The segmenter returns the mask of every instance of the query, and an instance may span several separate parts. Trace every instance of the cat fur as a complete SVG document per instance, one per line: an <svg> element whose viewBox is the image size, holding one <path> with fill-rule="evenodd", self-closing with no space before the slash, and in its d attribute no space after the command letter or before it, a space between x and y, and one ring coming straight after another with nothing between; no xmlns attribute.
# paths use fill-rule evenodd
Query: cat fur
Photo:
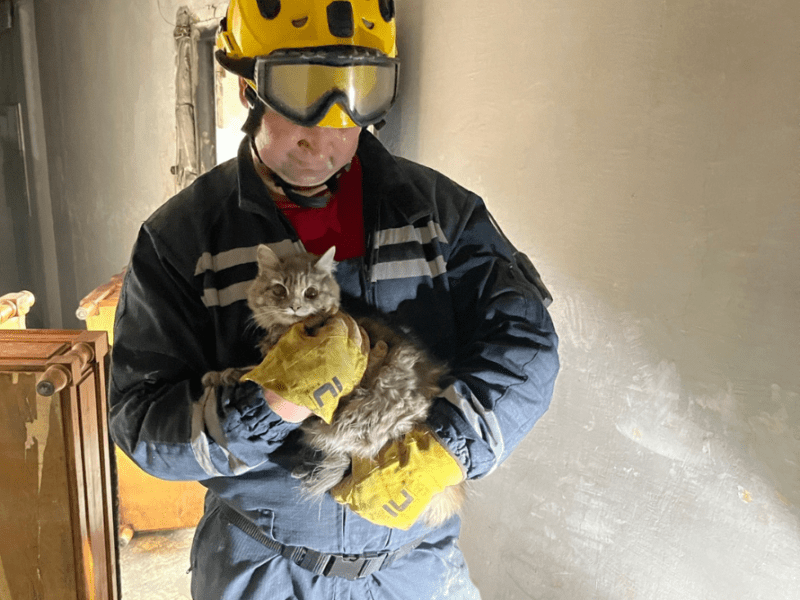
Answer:
<svg viewBox="0 0 800 600"><path fill-rule="evenodd" d="M429 356L417 343L376 317L361 317L356 321L368 334L371 346L369 366L356 390L341 400L330 424L317 417L308 418L302 423L303 440L309 451L304 464L292 474L300 480L304 494L313 498L321 496L342 480L350 467L351 457L372 458L390 441L400 439L415 426L424 424L434 398L442 392L439 382L447 370ZM302 320L312 332L340 309L340 290L335 278L334 247L320 257L309 253L299 253L281 259L265 244L257 249L258 275L247 291L247 303L253 313L254 322L266 333L258 345L264 355L291 326ZM438 526L461 509L466 497L466 483L447 488L433 498L421 517L428 526ZM246 370L229 370L220 374L210 373L203 379L204 385L215 385L236 379Z"/></svg>

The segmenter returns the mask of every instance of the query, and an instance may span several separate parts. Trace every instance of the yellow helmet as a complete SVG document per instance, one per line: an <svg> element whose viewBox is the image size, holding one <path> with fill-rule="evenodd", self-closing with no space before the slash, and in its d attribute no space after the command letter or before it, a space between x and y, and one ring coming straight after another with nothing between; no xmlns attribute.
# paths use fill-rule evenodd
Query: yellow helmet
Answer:
<svg viewBox="0 0 800 600"><path fill-rule="evenodd" d="M217 59L223 67L243 77L261 101L291 120L305 126L347 127L364 126L381 120L396 99L399 70L396 42L395 6L392 0L240 0L231 0L226 15L220 23L216 38Z"/></svg>

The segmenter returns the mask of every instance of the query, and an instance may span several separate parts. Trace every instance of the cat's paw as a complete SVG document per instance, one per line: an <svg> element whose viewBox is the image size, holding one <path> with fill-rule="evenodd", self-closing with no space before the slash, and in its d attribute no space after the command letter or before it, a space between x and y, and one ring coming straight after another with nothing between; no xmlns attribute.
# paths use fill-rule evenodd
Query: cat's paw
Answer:
<svg viewBox="0 0 800 600"><path fill-rule="evenodd" d="M291 473L292 477L299 480L300 484L300 492L303 497L309 500L319 500L331 487L328 482L320 478L320 470L318 465L306 463L295 468Z"/></svg>
<svg viewBox="0 0 800 600"><path fill-rule="evenodd" d="M329 321L332 316L326 312L324 313L312 315L304 319L303 324L307 335L311 337L316 337L320 328L324 326Z"/></svg>
<svg viewBox="0 0 800 600"><path fill-rule="evenodd" d="M311 467L309 471L305 472L302 477L298 477L301 481L301 488L303 495L309 498L319 498L340 482L345 476L350 466L351 462L349 457L345 455L329 455L321 462L315 465L303 465Z"/></svg>
<svg viewBox="0 0 800 600"><path fill-rule="evenodd" d="M299 453L299 461L291 472L291 476L302 481L310 481L314 476L315 471L319 468L319 464L324 459L324 454L307 446L303 445Z"/></svg>
<svg viewBox="0 0 800 600"><path fill-rule="evenodd" d="M360 385L362 388L369 389L373 386L380 370L383 366L388 353L388 344L383 340L378 340L373 347L369 350L368 363L365 372L361 380Z"/></svg>
<svg viewBox="0 0 800 600"><path fill-rule="evenodd" d="M303 481L310 479L313 475L313 471L315 467L315 465L307 463L299 465L292 470L291 475L294 478Z"/></svg>

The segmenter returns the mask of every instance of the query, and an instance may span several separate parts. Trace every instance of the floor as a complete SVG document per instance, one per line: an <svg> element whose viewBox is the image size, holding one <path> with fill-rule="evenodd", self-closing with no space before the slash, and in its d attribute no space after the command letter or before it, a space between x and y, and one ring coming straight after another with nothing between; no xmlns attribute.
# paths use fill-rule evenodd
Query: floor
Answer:
<svg viewBox="0 0 800 600"><path fill-rule="evenodd" d="M189 555L194 529L181 529L166 531L137 533L128 544L120 549L120 561L122 600L191 600L190 588Z"/></svg>

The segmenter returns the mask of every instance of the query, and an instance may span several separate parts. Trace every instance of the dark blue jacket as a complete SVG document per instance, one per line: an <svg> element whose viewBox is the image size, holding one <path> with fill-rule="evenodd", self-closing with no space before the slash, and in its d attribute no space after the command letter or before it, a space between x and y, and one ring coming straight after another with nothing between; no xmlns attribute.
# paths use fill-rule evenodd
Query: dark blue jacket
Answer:
<svg viewBox="0 0 800 600"><path fill-rule="evenodd" d="M265 242L281 254L303 249L293 228L276 208L254 170L247 143L242 145L239 157L216 167L163 205L142 225L124 282L117 311L109 401L111 432L118 445L147 472L164 479L197 480L280 542L311 547L319 551L354 553L397 547L425 532L421 524L406 532L372 525L327 497L319 503L303 500L290 473L297 460L298 426L284 422L270 411L258 386L250 382L227 388L215 408L228 448L192 428L197 422L202 376L206 371L257 364L259 331L252 324L244 293L256 274L256 247ZM548 408L558 367L557 338L533 270L528 268L492 222L482 200L437 172L391 154L369 133L363 132L357 152L362 165L367 255L340 263L337 274L342 290L344 308L353 315L376 309L408 329L452 369L452 382L434 406L429 423L462 464L470 478L485 476L507 457ZM228 454L234 454L246 467L233 469Z"/></svg>

